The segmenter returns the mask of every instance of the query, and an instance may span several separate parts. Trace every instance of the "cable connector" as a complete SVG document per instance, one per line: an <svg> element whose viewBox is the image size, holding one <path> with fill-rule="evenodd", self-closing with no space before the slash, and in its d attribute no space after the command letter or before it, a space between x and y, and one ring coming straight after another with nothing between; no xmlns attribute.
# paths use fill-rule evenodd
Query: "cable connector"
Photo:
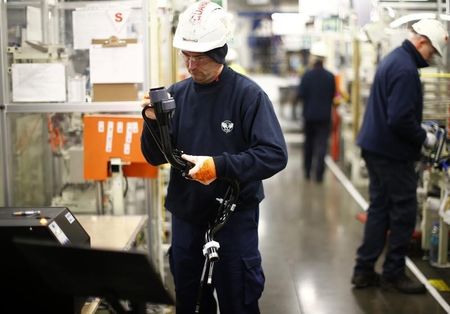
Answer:
<svg viewBox="0 0 450 314"><path fill-rule="evenodd" d="M220 247L220 246L219 242L212 240L210 241L205 243L203 247L203 255L209 259L210 260L214 260L219 258L217 257L219 257L217 252Z"/></svg>

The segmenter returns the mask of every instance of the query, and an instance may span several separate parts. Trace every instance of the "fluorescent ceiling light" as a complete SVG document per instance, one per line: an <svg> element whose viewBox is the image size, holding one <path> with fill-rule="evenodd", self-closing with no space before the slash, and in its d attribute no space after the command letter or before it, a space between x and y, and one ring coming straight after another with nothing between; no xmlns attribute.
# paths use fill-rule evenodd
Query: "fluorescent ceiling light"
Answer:
<svg viewBox="0 0 450 314"><path fill-rule="evenodd" d="M437 14L433 13L413 13L415 14L411 14L403 16L391 22L389 26L392 28L395 28L400 26L411 21L414 21L427 18L430 19L435 19ZM439 16L441 20L450 21L450 15L446 14L442 14Z"/></svg>
<svg viewBox="0 0 450 314"><path fill-rule="evenodd" d="M294 13L274 13L271 15L272 21L272 30L275 35L301 34L304 30L306 20L307 22L307 18L304 14Z"/></svg>
<svg viewBox="0 0 450 314"><path fill-rule="evenodd" d="M300 19L304 21L306 17L304 14L298 13L273 13L271 16L272 20L276 20L293 19Z"/></svg>

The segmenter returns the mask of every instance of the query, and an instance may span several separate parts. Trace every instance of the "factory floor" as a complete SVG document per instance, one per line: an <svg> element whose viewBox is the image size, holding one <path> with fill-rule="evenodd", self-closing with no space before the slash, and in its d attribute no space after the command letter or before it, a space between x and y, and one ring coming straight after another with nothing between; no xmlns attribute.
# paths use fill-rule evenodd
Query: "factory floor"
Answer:
<svg viewBox="0 0 450 314"><path fill-rule="evenodd" d="M371 288L355 290L350 283L356 250L362 238L363 226L354 216L362 211L357 204L331 172L327 171L323 185L304 181L301 166L301 146L292 143L289 147L289 166L281 173L270 179L265 181L266 198L261 207L260 230L260 247L266 279L265 291L260 301L261 313L306 314L338 313L347 314L370 313L396 314L407 313L447 313L429 293L422 295L405 295L394 292L385 292L378 288Z"/></svg>
<svg viewBox="0 0 450 314"><path fill-rule="evenodd" d="M425 314L450 313L450 292L430 292L420 295L406 295L374 287L365 289L354 289L350 283L356 250L362 238L364 224L355 217L363 213L361 207L331 170L327 168L323 184L318 184L313 181L305 181L302 169L302 137L299 119L292 119L292 109L278 104L280 98L278 86L283 83L272 77L253 77L260 84L272 100L288 143L289 162L285 170L264 182L266 198L261 204L259 229L260 237L260 248L266 280L265 289L259 303L262 314L401 314ZM450 284L450 270L433 268L421 258L423 254L417 247L409 256L412 265L428 279L433 278L441 279ZM417 270L413 273L408 267L407 272L411 277L416 277ZM368 193L359 187L359 192L365 197ZM377 265L377 271L381 270L382 258ZM163 312L174 313L173 308Z"/></svg>
<svg viewBox="0 0 450 314"><path fill-rule="evenodd" d="M280 107L277 102L279 98L273 78L260 77L254 79L264 88L273 102L288 141L289 159L287 169L264 182L266 198L261 204L260 223L260 247L266 279L265 291L260 301L261 313L306 314L347 314L370 313L378 314L425 313L447 313L450 296L449 292L436 292L444 302L444 308L429 291L422 295L406 295L395 292L386 292L378 288L354 289L350 283L356 250L362 238L364 225L355 216L363 212L361 208L333 173L328 168L323 183L319 185L313 181L305 181L302 171L302 139L299 130L299 122L289 118L290 109ZM427 278L444 278L448 282L448 271L434 269L415 252L411 252L411 260ZM408 268L407 273L412 277L416 277ZM380 261L377 266L378 271L382 270Z"/></svg>

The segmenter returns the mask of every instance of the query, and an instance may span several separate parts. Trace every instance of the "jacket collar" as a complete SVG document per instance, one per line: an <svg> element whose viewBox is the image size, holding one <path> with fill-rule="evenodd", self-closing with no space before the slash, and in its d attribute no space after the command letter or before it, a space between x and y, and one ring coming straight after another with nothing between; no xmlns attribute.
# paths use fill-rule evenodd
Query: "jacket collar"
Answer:
<svg viewBox="0 0 450 314"><path fill-rule="evenodd" d="M402 46L412 57L416 64L417 68L422 68L427 67L430 65L428 63L421 55L417 50L413 44L408 40L404 40L402 44Z"/></svg>
<svg viewBox="0 0 450 314"><path fill-rule="evenodd" d="M218 75L217 79L210 83L206 84L201 84L194 82L191 77L190 79L193 84L194 88L198 91L214 91L217 86L220 86L224 84L229 78L232 74L232 70L226 65L224 65L222 70L220 74Z"/></svg>

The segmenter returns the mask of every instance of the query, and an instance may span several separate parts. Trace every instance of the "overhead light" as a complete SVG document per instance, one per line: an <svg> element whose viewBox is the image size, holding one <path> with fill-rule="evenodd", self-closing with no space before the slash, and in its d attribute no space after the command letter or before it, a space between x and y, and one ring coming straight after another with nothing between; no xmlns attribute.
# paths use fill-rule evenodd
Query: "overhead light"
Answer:
<svg viewBox="0 0 450 314"><path fill-rule="evenodd" d="M424 19L435 19L437 14L429 12L431 13L417 13L405 15L391 22L389 25L391 28L395 28L409 22ZM446 14L441 14L440 17L443 20L449 20L450 16Z"/></svg>
<svg viewBox="0 0 450 314"><path fill-rule="evenodd" d="M271 15L272 21L272 30L274 34L278 35L301 34L304 30L304 25L307 20L307 16L303 14L299 13L274 13Z"/></svg>
<svg viewBox="0 0 450 314"><path fill-rule="evenodd" d="M293 19L297 19L304 20L306 19L306 15L301 13L273 13L271 16L272 20L276 20Z"/></svg>

